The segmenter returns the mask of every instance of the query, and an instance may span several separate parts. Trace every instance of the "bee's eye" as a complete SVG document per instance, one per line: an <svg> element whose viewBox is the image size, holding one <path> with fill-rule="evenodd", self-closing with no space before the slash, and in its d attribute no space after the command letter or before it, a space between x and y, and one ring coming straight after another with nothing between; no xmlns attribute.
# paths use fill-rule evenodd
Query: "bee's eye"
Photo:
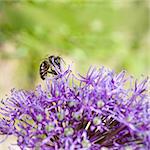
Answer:
<svg viewBox="0 0 150 150"><path fill-rule="evenodd" d="M58 57L57 56L54 60L54 62L57 64L55 65L60 65L60 58Z"/></svg>

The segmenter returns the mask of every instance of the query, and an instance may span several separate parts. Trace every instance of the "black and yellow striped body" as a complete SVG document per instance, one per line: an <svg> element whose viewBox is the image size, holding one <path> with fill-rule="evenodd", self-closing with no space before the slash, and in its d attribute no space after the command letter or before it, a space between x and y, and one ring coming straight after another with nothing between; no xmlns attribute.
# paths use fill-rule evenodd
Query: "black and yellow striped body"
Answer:
<svg viewBox="0 0 150 150"><path fill-rule="evenodd" d="M56 70L56 66L61 72L61 62L62 58L58 56L57 57L53 56L50 56L42 62L40 66L40 77L44 80L49 72L50 74L54 75L57 75L58 74Z"/></svg>

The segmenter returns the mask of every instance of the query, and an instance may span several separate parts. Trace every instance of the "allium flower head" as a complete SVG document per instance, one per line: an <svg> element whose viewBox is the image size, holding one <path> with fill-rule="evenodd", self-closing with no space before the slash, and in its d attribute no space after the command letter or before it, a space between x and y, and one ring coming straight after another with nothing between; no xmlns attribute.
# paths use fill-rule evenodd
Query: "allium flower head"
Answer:
<svg viewBox="0 0 150 150"><path fill-rule="evenodd" d="M140 150L150 150L150 101L148 87L149 82L148 78L141 81L134 80L132 77L127 77L125 70L118 74L103 67L99 69L94 68L90 68L85 77L80 75L76 77L72 72L69 66L68 69L58 73L58 75L53 77L49 77L44 81L47 89L43 89L39 84L35 91L29 91L12 89L10 97L0 102L4 105L0 109L1 116L0 123L0 135L13 135L17 137L17 145L23 150L27 148L33 150L108 150L127 150L131 149Z"/></svg>

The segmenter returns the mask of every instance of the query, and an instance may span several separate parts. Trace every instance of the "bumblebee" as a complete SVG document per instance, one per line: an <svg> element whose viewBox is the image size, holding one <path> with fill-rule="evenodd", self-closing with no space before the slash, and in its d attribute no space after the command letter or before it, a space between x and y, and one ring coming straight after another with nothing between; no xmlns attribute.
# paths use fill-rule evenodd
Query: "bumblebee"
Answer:
<svg viewBox="0 0 150 150"><path fill-rule="evenodd" d="M41 79L43 79L44 80L49 72L51 74L54 75L58 75L58 71L56 69L60 70L61 72L61 60L63 60L61 57L57 56L56 57L52 55L53 56L50 56L44 60L42 62L40 66L40 71L39 69Z"/></svg>

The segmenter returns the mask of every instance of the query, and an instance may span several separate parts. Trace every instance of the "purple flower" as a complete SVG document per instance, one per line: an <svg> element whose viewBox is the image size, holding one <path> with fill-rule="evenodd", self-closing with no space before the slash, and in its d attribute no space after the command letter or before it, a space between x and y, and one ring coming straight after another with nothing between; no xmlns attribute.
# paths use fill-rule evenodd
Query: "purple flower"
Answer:
<svg viewBox="0 0 150 150"><path fill-rule="evenodd" d="M70 68L58 73L58 75L50 78L49 77L45 80L46 88L44 89L39 85L35 91L15 90L14 88L11 92L11 96L0 102L4 105L0 109L1 116L0 123L0 131L1 135L13 135L17 137L17 145L23 150L27 148L35 150L79 150L77 149L86 150L105 150L110 149L114 150L116 149L125 150L129 149L142 150L150 150L150 103L149 90L148 86L149 82L148 78L141 81L136 81L131 77L127 77L125 70L118 74L103 67L99 69L90 68L85 77L80 75L77 77L73 74Z"/></svg>

